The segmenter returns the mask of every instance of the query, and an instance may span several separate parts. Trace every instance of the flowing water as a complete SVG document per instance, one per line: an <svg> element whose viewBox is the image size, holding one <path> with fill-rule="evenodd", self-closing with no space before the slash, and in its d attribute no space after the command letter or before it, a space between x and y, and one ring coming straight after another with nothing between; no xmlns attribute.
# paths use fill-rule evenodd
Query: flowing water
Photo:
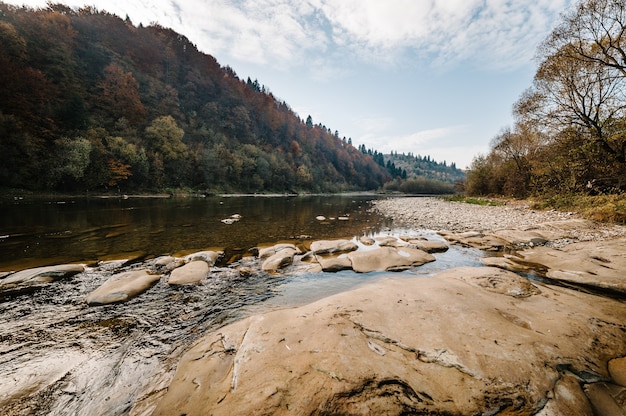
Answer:
<svg viewBox="0 0 626 416"><path fill-rule="evenodd" d="M69 199L61 201L14 201L0 205L0 271L71 262L90 264L86 272L53 283L33 293L0 299L0 406L7 415L104 415L148 414L172 376L179 358L191 344L207 332L246 316L278 308L300 305L377 280L390 277L390 273L307 273L288 269L278 277L262 273L243 277L233 268L238 265L259 266L249 254L256 245L281 241L302 242L333 238L355 238L361 236L411 235L440 239L433 231L399 228L389 219L373 211L370 204L374 196L318 197L231 197L151 199ZM150 258L160 255L198 251L209 248L221 248L226 254L205 282L199 286L169 287L164 278L144 294L123 304L89 307L84 302L84 297L118 271L144 267ZM452 246L446 253L436 254L437 261L393 276L397 278L425 276L453 267L479 264L480 251ZM241 219L231 224L221 222L235 214L241 215ZM96 263L106 259L133 259L101 264Z"/></svg>

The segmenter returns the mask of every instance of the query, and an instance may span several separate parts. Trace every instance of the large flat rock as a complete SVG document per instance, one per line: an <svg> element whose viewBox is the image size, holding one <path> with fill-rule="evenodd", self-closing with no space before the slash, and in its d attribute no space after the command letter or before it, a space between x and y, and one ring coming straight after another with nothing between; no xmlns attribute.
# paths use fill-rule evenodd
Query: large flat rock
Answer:
<svg viewBox="0 0 626 416"><path fill-rule="evenodd" d="M311 414L505 414L526 415L571 414L572 408L591 415L589 396L610 408L618 403L611 394L621 394L619 389L603 388L612 385L607 365L610 359L626 356L626 304L562 288L534 288L512 273L484 267L455 269L441 273L433 278L390 279L328 298L300 308L275 311L251 317L219 329L199 340L184 356L166 393L157 405L154 415ZM591 391L597 380L606 382Z"/></svg>
<svg viewBox="0 0 626 416"><path fill-rule="evenodd" d="M626 294L626 239L576 243L568 245L560 249L551 248L543 246L521 251L515 256L507 256L505 260L495 261L485 260L487 262L509 270L536 269L540 271L550 278L561 281L614 292L621 294Z"/></svg>

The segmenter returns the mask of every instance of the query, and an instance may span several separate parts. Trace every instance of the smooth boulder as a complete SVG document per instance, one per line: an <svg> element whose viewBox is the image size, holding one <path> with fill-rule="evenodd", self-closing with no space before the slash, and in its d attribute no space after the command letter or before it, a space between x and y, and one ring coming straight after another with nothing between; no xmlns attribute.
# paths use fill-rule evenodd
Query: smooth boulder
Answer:
<svg viewBox="0 0 626 416"><path fill-rule="evenodd" d="M274 255L282 250L287 249L293 250L296 254L300 251L298 249L294 244L286 243L280 243L271 246L265 247L259 247L258 257L263 260L268 258Z"/></svg>
<svg viewBox="0 0 626 416"><path fill-rule="evenodd" d="M311 243L310 249L313 253L317 255L330 254L336 254L345 253L357 250L358 248L357 244L349 240L319 240Z"/></svg>
<svg viewBox="0 0 626 416"><path fill-rule="evenodd" d="M317 256L316 259L319 264L324 272L336 272L344 270L352 270L352 263L345 253L341 255L329 257Z"/></svg>
<svg viewBox="0 0 626 416"><path fill-rule="evenodd" d="M417 248L428 253L440 253L445 252L449 249L448 245L443 242L438 241L424 240L411 240L407 242Z"/></svg>
<svg viewBox="0 0 626 416"><path fill-rule="evenodd" d="M142 270L138 271L130 271L117 274L112 276L108 280L87 296L85 300L88 305L95 306L125 302L139 295L147 290L160 279L160 275L151 274L147 271Z"/></svg>
<svg viewBox="0 0 626 416"><path fill-rule="evenodd" d="M270 272L271 273L276 272L280 269L289 265L293 263L294 257L297 251L295 248L287 247L278 251L265 260L262 264L261 269L266 272Z"/></svg>
<svg viewBox="0 0 626 416"><path fill-rule="evenodd" d="M435 261L435 257L423 251L409 248L402 248L398 249L390 247L381 247L371 250L351 252L347 256L351 262L353 270L356 272L363 273L381 271L399 271L422 265L429 262Z"/></svg>
<svg viewBox="0 0 626 416"><path fill-rule="evenodd" d="M184 262L202 261L206 262L210 266L214 266L217 261L224 253L223 251L202 251L194 253L185 256Z"/></svg>
<svg viewBox="0 0 626 416"><path fill-rule="evenodd" d="M195 260L180 267L173 270L170 275L168 282L169 285L196 285L206 278L209 272L209 266L204 260Z"/></svg>

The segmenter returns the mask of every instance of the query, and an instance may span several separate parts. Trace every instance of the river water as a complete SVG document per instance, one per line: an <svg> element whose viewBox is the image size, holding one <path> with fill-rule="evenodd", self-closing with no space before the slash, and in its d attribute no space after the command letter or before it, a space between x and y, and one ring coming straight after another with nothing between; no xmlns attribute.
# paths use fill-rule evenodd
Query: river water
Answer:
<svg viewBox="0 0 626 416"><path fill-rule="evenodd" d="M390 224L383 217L368 210L372 196L308 196L304 197L247 197L169 198L73 198L58 200L14 200L0 204L0 271L11 269L72 262L90 262L109 259L168 254L212 248L224 249L230 256L243 252L256 245L307 236L317 239L351 236L378 232ZM232 226L220 221L236 214L241 215L242 219ZM321 222L315 219L320 215L329 218L349 216L349 221L330 220Z"/></svg>
<svg viewBox="0 0 626 416"><path fill-rule="evenodd" d="M251 197L88 199L69 199L49 201L11 201L0 206L0 270L6 271L45 265L78 262L90 265L86 272L54 283L33 293L0 300L0 406L7 415L147 415L172 376L179 358L189 346L206 332L249 315L279 308L300 305L377 280L389 278L389 273L302 273L296 270L276 276L264 274L242 277L233 267L253 261L248 255L256 245L287 241L299 243L321 239L411 235L441 240L434 231L402 228L372 209L371 202L377 196L312 196L308 197ZM84 297L118 271L142 267L151 258L165 254L186 253L206 249L221 249L226 253L207 281L198 286L172 288L162 280L141 296L123 304L92 307L85 305ZM436 262L392 275L397 278L425 276L453 267L480 264L481 251L452 246L446 253L435 254ZM240 214L241 219L229 225L221 221ZM97 263L112 259L133 259L129 262Z"/></svg>

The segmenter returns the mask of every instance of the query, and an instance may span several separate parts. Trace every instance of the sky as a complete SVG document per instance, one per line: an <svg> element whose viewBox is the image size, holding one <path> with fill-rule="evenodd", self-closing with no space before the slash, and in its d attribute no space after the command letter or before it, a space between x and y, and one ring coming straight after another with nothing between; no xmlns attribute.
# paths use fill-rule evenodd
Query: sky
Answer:
<svg viewBox="0 0 626 416"><path fill-rule="evenodd" d="M531 84L537 67L536 48L559 22L561 14L574 5L574 0L200 0L53 0L74 7L81 7L85 4L131 19L135 25L157 23L184 35L203 52L213 55L222 66L231 66L241 79L256 79L280 100L284 101L304 120L310 114L315 124L319 123L360 145L385 153L393 151L431 157L440 162L455 163L459 169L469 167L474 157L489 152L489 142L504 128L513 125L512 106ZM2 0L6 3L45 8L46 0Z"/></svg>

